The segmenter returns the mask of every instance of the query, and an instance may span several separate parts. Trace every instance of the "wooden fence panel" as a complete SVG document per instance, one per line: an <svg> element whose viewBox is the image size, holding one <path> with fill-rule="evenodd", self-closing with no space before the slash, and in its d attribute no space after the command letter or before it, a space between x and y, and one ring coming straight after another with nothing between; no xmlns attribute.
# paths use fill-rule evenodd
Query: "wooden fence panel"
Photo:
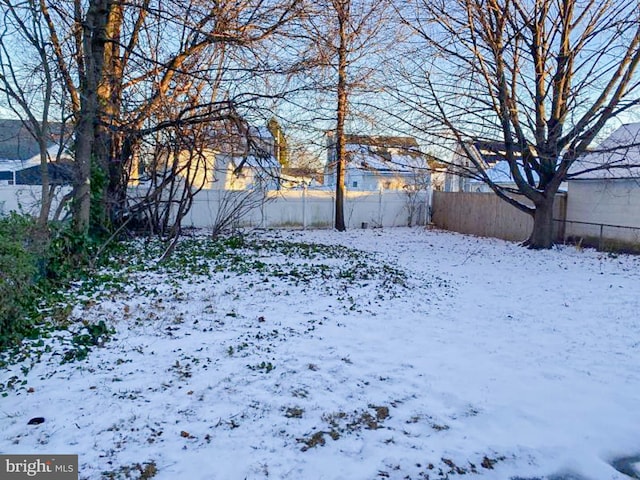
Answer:
<svg viewBox="0 0 640 480"><path fill-rule="evenodd" d="M498 238L511 241L525 241L529 236L534 223L532 217L509 204L493 193L457 192L445 192L435 191L433 195L432 223L442 229L481 236ZM564 220L566 212L566 194L559 194L556 198L554 209L554 218ZM561 241L563 236L562 227L562 222L557 222L556 238Z"/></svg>

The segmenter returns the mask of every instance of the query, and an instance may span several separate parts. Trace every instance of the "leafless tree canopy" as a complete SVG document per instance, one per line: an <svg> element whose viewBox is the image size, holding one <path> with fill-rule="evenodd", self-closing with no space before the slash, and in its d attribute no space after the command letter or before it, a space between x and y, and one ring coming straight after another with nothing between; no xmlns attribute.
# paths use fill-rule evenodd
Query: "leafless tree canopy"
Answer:
<svg viewBox="0 0 640 480"><path fill-rule="evenodd" d="M472 172L482 177L498 195L522 210L534 216L534 230L528 242L534 247L548 247L551 240L551 221L553 199L562 181L566 179L572 164L589 146L608 121L640 103L637 68L640 57L640 7L636 0L578 2L571 0L418 0L413 6L396 9L403 21L414 30L415 62L406 64L404 73L405 87L398 90L397 99L414 107L423 120L414 120L414 126L432 128L462 148L470 141L498 141L504 143L503 158L509 162L511 173L519 191L534 203L532 208L515 200L483 174L481 165L475 164Z"/></svg>
<svg viewBox="0 0 640 480"><path fill-rule="evenodd" d="M232 125L240 132L249 132L248 121L260 105L280 114L277 121L302 110L305 124L335 131L337 156L336 228L344 229L341 201L346 158L344 137L349 125L369 125L380 134L384 123L396 130L421 131L466 154L473 165L458 171L483 180L506 201L535 217L530 246L547 248L551 240L553 200L562 182L578 172L571 167L612 120L640 105L640 6L636 0L414 0L407 2L356 0L287 0L282 2L259 0L130 0L0 0L3 18L0 54L0 88L40 138L51 116L70 120L75 127L76 178L74 185L74 217L78 231L85 232L90 223L108 227L119 225L126 217L128 185L139 161L147 166L162 165L163 173L184 166L182 160L167 170L166 163L142 160L152 140L160 158L182 158L169 152L210 139L207 125ZM498 154L508 162L516 189L494 183L467 146L472 142L501 144ZM517 191L530 201L524 204L511 195ZM166 192L167 180L161 179L156 186ZM29 54L11 55L19 47ZM195 147L193 161L201 157Z"/></svg>
<svg viewBox="0 0 640 480"><path fill-rule="evenodd" d="M14 23L22 22L14 29L23 39L34 32L39 36L33 41L27 38L30 48L47 53L46 61L41 54L40 64L55 72L55 78L45 79L48 85L62 85L69 100L65 108L76 126L76 142L77 178L75 184L75 216L79 231L88 228L90 196L95 197L91 215L102 225L121 220L129 172L145 137L163 130L223 120L234 121L255 107L256 100L268 96L263 81L267 74L274 74L278 68L277 62L269 54L268 46L290 20L298 15L300 1L270 2L251 0L211 2L202 0L177 1L137 0L130 2L111 0L14 1L2 0L4 16L11 14ZM103 183L88 181L97 173ZM21 63L23 75L29 66Z"/></svg>
<svg viewBox="0 0 640 480"><path fill-rule="evenodd" d="M49 180L49 162L60 160L68 144L71 128L66 124L65 107L68 100L66 93L60 86L60 79L54 63L54 57L48 43L48 34L40 8L35 0L17 3L6 0L1 0L0 5L1 12L0 23L0 94L4 97L1 102L21 120L25 129L38 144L40 159L40 177L42 182L40 215L38 220L39 226L44 226L49 219L56 185Z"/></svg>
<svg viewBox="0 0 640 480"><path fill-rule="evenodd" d="M313 74L305 76L303 93L307 98L314 97L319 101L307 102L307 117L324 120L325 130L335 132L336 163L329 167L336 171L336 201L335 228L342 231L346 229L344 217L344 174L346 166L345 133L349 120L353 121L353 99L356 94L368 90L373 76L379 71L380 63L376 56L391 39L382 36L390 10L389 3L385 1L354 0L307 1L300 27L302 42L297 54L306 60L307 71Z"/></svg>

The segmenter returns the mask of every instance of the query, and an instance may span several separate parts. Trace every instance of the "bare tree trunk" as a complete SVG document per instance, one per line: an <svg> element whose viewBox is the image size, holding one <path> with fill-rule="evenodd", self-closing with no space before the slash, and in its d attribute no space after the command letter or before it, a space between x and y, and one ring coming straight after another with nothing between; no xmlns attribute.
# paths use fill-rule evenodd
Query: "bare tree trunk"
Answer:
<svg viewBox="0 0 640 480"><path fill-rule="evenodd" d="M91 155L94 133L94 127L91 112L95 112L95 102L91 105L87 105L89 102L89 94L82 99L83 106L80 113L80 119L77 126L75 154L76 158L76 169L74 181L74 195L73 210L74 228L77 233L84 234L88 232L90 219L91 191L90 185L91 169Z"/></svg>
<svg viewBox="0 0 640 480"><path fill-rule="evenodd" d="M411 68L406 77L410 86L398 89L397 99L404 104L403 111L419 112L427 121L411 116L407 125L436 125L432 133L446 144L452 137L456 142L452 166L466 177L485 182L499 197L534 218L534 228L526 244L531 248L549 248L553 243L553 202L560 183L581 174L580 159L604 127L615 117L640 106L640 11L637 0L578 2L567 0L453 0L446 2L414 0L415 9L396 8L403 20L425 44L422 59L411 59ZM507 184L496 183L486 171L485 153L508 164L510 180ZM534 208L514 197L517 192L533 202ZM588 170L607 169L607 161L603 161ZM418 52L412 41L410 52Z"/></svg>
<svg viewBox="0 0 640 480"><path fill-rule="evenodd" d="M76 138L76 159L77 167L74 185L74 228L77 233L85 234L89 230L91 214L91 166L96 124L98 120L99 111L98 98L98 84L102 75L106 38L105 32L113 0L91 0L83 28L83 41L86 70L81 82L81 108L77 125Z"/></svg>
<svg viewBox="0 0 640 480"><path fill-rule="evenodd" d="M98 86L97 93L100 110L98 123L96 127L93 150L94 160L99 168L103 183L100 187L100 192L94 193L96 213L95 221L100 227L108 230L120 223L116 217L121 212L126 199L121 195L126 189L121 184L121 134L117 131L118 123L121 113L121 97L123 76L120 46L121 31L124 19L123 5L116 2L110 10L105 30L106 38L109 42L105 45L103 69Z"/></svg>
<svg viewBox="0 0 640 480"><path fill-rule="evenodd" d="M542 200L535 203L536 208L533 214L534 223L532 231L529 238L524 244L532 249L548 249L552 247L554 243L553 226L554 228L553 216L555 195L544 196Z"/></svg>
<svg viewBox="0 0 640 480"><path fill-rule="evenodd" d="M48 126L45 119L42 128L42 136L39 140L40 154L41 192L41 206L37 223L39 227L44 227L48 221L51 208L53 193L50 187L49 168L49 162L48 158L46 140L48 137Z"/></svg>
<svg viewBox="0 0 640 480"><path fill-rule="evenodd" d="M339 30L338 63L337 110L336 143L336 197L335 228L339 231L346 231L344 215L345 180L346 158L345 131L345 120L347 112L347 40L348 42L346 30L349 17L350 0L341 0L337 6Z"/></svg>

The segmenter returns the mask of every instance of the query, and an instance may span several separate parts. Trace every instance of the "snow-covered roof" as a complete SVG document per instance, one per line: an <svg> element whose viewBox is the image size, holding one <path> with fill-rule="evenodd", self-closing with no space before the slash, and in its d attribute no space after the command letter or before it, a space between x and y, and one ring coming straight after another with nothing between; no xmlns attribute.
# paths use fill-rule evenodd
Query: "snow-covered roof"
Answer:
<svg viewBox="0 0 640 480"><path fill-rule="evenodd" d="M35 166L39 165L41 161L39 153L37 153L30 157L25 159L10 159L0 158L0 171L18 171ZM56 145L52 145L47 149L50 161L56 159L59 147ZM68 154L63 154L62 159L67 161L71 158Z"/></svg>
<svg viewBox="0 0 640 480"><path fill-rule="evenodd" d="M505 143L495 140L476 140L472 141L465 141L464 145L459 144L455 153L455 157L460 157L465 158L470 155L475 162L480 165L484 165L487 170L502 161L506 160L507 156ZM517 160L521 159L521 154L517 150L512 153Z"/></svg>
<svg viewBox="0 0 640 480"><path fill-rule="evenodd" d="M572 180L587 179L607 179L640 178L640 122L623 125L616 130L596 148L579 158L572 166L569 173Z"/></svg>
<svg viewBox="0 0 640 480"><path fill-rule="evenodd" d="M246 157L241 157L235 156L231 158L231 162L234 166L236 168L241 165L244 167L267 170L271 171L279 169L280 165L276 158L272 155L264 156L250 155Z"/></svg>
<svg viewBox="0 0 640 480"><path fill-rule="evenodd" d="M0 171L7 171L12 172L21 170L35 165L34 161L35 157L28 160L18 160L0 159Z"/></svg>
<svg viewBox="0 0 640 480"><path fill-rule="evenodd" d="M511 173L508 161L502 160L491 165L485 169L485 172L491 181L497 184L510 184L515 183ZM535 181L539 180L537 172L532 171ZM482 180L474 179L470 183L484 183ZM524 170L520 168L520 169L524 178L525 176Z"/></svg>
<svg viewBox="0 0 640 480"><path fill-rule="evenodd" d="M381 137L379 142L367 141L355 136L345 147L348 154L350 167L372 171L395 173L413 173L419 169L429 169L427 157L419 152L417 142L409 142L405 141L401 143L392 141L397 137L389 137L389 142L383 142L387 137ZM377 140L377 137L370 137Z"/></svg>
<svg viewBox="0 0 640 480"><path fill-rule="evenodd" d="M0 119L0 159L24 161L30 159L39 154L39 146L37 140L21 120L7 119ZM57 145L60 141L63 124L56 122L50 122L49 125L50 132L49 145ZM71 137L71 126L66 126L65 131L66 141Z"/></svg>

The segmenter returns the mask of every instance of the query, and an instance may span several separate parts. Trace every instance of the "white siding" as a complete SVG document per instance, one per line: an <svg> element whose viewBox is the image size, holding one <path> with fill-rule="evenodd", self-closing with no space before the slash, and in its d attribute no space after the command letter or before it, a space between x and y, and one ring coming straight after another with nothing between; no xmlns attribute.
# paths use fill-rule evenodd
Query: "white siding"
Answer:
<svg viewBox="0 0 640 480"><path fill-rule="evenodd" d="M581 237L586 236L599 237L601 233L601 227L597 225L583 225L575 222L585 222L598 224L623 226L640 228L640 179L594 180L578 180L569 182L567 209L567 236ZM637 243L640 235L640 230L606 227L602 227L602 234L604 238Z"/></svg>

